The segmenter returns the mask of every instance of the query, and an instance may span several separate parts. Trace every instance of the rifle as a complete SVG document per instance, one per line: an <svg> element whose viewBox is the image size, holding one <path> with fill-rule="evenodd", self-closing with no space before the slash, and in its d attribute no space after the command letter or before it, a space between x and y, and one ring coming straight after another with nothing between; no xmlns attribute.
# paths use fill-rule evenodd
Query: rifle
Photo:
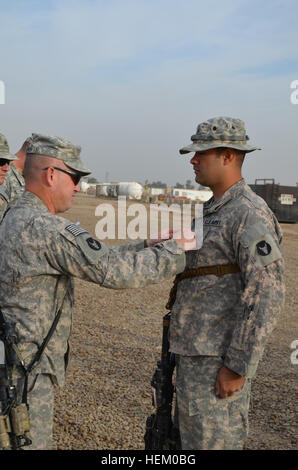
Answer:
<svg viewBox="0 0 298 470"><path fill-rule="evenodd" d="M29 432L30 428L28 405L25 403L19 403L17 389L13 382L12 374L13 370L16 366L25 367L19 355L16 343L16 335L14 325L6 323L0 310L0 449L7 450L11 449L15 450L32 443Z"/></svg>
<svg viewBox="0 0 298 470"><path fill-rule="evenodd" d="M60 307L47 334L32 360L26 368L17 346L17 336L15 330L15 324L6 322L0 309L0 449L18 449L24 446L31 445L29 407L27 400L27 388L29 375L39 362L44 351L56 328L62 313L62 308L68 289L66 290L63 301ZM13 384L12 371L17 367L21 368L23 373L22 386L22 397L19 399L16 386Z"/></svg>
<svg viewBox="0 0 298 470"><path fill-rule="evenodd" d="M152 391L152 404L155 408L155 412L148 417L146 421L146 430L144 438L146 450L176 450L181 449L179 429L174 424L172 418L172 405L174 392L174 388L172 378L175 365L175 355L169 352L169 348L168 333L170 321L170 312L163 317L163 328L162 345L161 360L157 362L157 366L151 381Z"/></svg>

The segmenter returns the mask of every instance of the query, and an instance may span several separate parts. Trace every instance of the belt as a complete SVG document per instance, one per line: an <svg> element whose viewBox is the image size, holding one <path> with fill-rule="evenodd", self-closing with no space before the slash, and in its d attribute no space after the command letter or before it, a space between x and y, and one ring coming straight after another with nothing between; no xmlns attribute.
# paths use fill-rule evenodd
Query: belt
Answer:
<svg viewBox="0 0 298 470"><path fill-rule="evenodd" d="M215 275L219 277L224 275L229 274L240 272L240 267L236 264L226 264L228 265L223 265L207 266L198 268L194 268L188 269L181 273L176 276L174 282L172 289L171 289L168 301L166 305L166 309L171 309L176 299L177 287L179 282L184 279L208 275Z"/></svg>

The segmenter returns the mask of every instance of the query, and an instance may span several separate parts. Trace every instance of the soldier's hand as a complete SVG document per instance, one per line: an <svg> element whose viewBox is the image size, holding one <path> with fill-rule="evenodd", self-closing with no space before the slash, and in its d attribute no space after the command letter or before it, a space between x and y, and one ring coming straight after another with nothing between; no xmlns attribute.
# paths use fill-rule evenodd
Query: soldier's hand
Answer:
<svg viewBox="0 0 298 470"><path fill-rule="evenodd" d="M173 233L173 238L181 248L185 251L195 250L196 248L196 244L195 233L193 232L189 229L182 231L182 236L179 235L179 238L177 238L177 232Z"/></svg>
<svg viewBox="0 0 298 470"><path fill-rule="evenodd" d="M216 395L218 395L222 398L226 398L242 388L245 380L245 376L241 376L224 366L219 370L216 382Z"/></svg>
<svg viewBox="0 0 298 470"><path fill-rule="evenodd" d="M147 247L151 247L160 242L165 241L172 238L173 236L173 230L171 229L158 233L155 237L146 240L147 244Z"/></svg>

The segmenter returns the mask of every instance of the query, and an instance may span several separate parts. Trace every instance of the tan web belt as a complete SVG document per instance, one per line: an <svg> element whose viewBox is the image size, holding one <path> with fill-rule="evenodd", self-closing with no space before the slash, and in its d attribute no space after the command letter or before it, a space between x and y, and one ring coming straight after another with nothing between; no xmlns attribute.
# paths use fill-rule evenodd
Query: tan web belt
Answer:
<svg viewBox="0 0 298 470"><path fill-rule="evenodd" d="M215 275L219 277L224 275L229 274L240 272L240 267L236 264L228 264L226 265L222 265L208 266L197 268L188 269L181 273L176 276L174 282L172 289L171 289L168 301L166 305L166 309L171 309L176 299L177 287L179 282L184 279L201 276L210 275Z"/></svg>

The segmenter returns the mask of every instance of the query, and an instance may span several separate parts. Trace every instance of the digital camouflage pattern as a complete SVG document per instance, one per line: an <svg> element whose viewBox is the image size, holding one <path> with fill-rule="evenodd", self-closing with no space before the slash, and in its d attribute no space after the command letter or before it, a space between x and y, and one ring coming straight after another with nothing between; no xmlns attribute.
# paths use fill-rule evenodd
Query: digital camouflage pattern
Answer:
<svg viewBox="0 0 298 470"><path fill-rule="evenodd" d="M285 295L285 289L283 277L284 261L279 247L282 237L279 225L274 215L263 200L254 193L242 179L223 194L217 201L212 198L204 204L203 217L203 244L200 250L186 252L186 269L217 265L238 264L241 272L221 276L210 275L180 280L177 289L176 300L171 310L170 342L170 350L179 356L177 393L178 399L180 433L182 440L188 448L196 449L205 448L238 449L242 447L245 434L241 423L249 404L247 385L227 399L214 398L217 372L222 365L250 380L255 374L267 340L274 327L283 307ZM238 395L241 402L234 400ZM217 364L215 371L213 364Z"/></svg>
<svg viewBox="0 0 298 470"><path fill-rule="evenodd" d="M30 417L30 439L32 440L32 444L28 446L23 446L22 449L27 450L51 450L52 446L53 423L54 405L54 381L51 375L47 374L37 374L32 373L29 377L28 384L28 401ZM24 377L21 369L18 368L13 371L13 380L17 387L20 397L22 394L24 381Z"/></svg>
<svg viewBox="0 0 298 470"><path fill-rule="evenodd" d="M24 191L25 187L25 181L23 176L21 172L16 168L14 164L10 164L10 168L5 177L4 183L0 187L0 222L2 219L5 211L14 204Z"/></svg>
<svg viewBox="0 0 298 470"><path fill-rule="evenodd" d="M68 350L68 342L71 331L73 301L73 277L96 283L105 287L118 289L142 287L170 277L183 270L185 266L185 254L173 239L144 250L144 242L137 241L119 247L107 248L104 244L94 240L88 232L65 219L51 214L41 200L33 193L25 191L3 220L0 229L0 249L2 253L0 261L0 304L4 318L16 323L20 351L26 364L30 361L45 337L59 308L63 305L61 317L57 328L47 347L40 363L34 372L52 374L61 386L64 382L65 368L65 356Z"/></svg>
<svg viewBox="0 0 298 470"><path fill-rule="evenodd" d="M0 159L5 159L10 161L14 160L18 160L18 159L15 155L11 154L9 150L9 146L6 137L2 134L0 132Z"/></svg>
<svg viewBox="0 0 298 470"><path fill-rule="evenodd" d="M182 280L178 285L175 304L172 309L170 332L171 351L184 356L207 355L225 356L225 365L236 373L250 377L254 375L268 337L272 330L283 307L285 292L283 277L284 265L283 259L279 246L282 236L278 222L264 200L257 196L242 179L225 192L221 198L204 203L203 244L200 250L186 252L186 269L206 266L232 264L237 263L242 273L227 274L221 277L210 275Z"/></svg>
<svg viewBox="0 0 298 470"><path fill-rule="evenodd" d="M9 171L6 175L4 182L4 184L0 185L0 223L1 221L4 213L8 207L8 204L10 199L10 195L5 186L5 183L8 176L11 171L10 169ZM2 134L0 134L0 159L5 159L9 161L9 162L13 160L18 160L18 159L15 155L11 154L9 150L9 146L6 137Z"/></svg>
<svg viewBox="0 0 298 470"><path fill-rule="evenodd" d="M143 287L179 273L185 268L185 254L173 239L145 249L143 240L111 248L96 240L85 230L65 219L51 214L41 200L33 193L25 191L3 220L0 229L0 248L2 255L0 261L0 306L5 320L16 324L18 347L26 366L30 363L48 332L59 309L62 308L62 313L57 327L43 354L41 360L30 375L31 383L37 381L32 392L28 393L30 418L33 430L33 444L29 449L49 449L52 430L52 409L53 387L51 383L64 384L69 352L69 341L72 325L72 314L74 302L73 289L73 277L96 283L104 287L118 289Z"/></svg>
<svg viewBox="0 0 298 470"><path fill-rule="evenodd" d="M3 187L3 183L1 186L0 184L0 221L1 223L4 214L8 207L9 199L9 197L7 193Z"/></svg>
<svg viewBox="0 0 298 470"><path fill-rule="evenodd" d="M188 357L178 357L176 381L176 392L179 411L178 420L183 450L242 450L248 431L248 412L249 408L251 380L246 379L242 389L234 393L229 397L222 399L215 392L215 384L218 373L223 364L223 359L219 357L205 356L193 356Z"/></svg>
<svg viewBox="0 0 298 470"><path fill-rule="evenodd" d="M32 441L32 445L23 448L27 450L42 450L45 448L50 450L52 445L53 426L54 406L54 390L52 378L49 374L39 374L37 375L32 375L28 387L29 392L28 395L28 401L30 413L30 433Z"/></svg>
<svg viewBox="0 0 298 470"><path fill-rule="evenodd" d="M251 152L255 150L260 150L259 148L248 145L247 142L249 138L246 133L244 122L242 120L228 117L216 117L199 124L197 127L196 133L191 138L193 143L179 150L182 155L190 152L194 152L207 150L220 147L226 147L233 148L247 152Z"/></svg>
<svg viewBox="0 0 298 470"><path fill-rule="evenodd" d="M91 171L85 167L80 158L81 147L73 144L69 141L63 138L55 136L50 136L39 134L33 134L30 140L30 144L27 150L27 155L34 154L43 155L47 156L61 160L72 169L84 175L87 175L91 173Z"/></svg>

